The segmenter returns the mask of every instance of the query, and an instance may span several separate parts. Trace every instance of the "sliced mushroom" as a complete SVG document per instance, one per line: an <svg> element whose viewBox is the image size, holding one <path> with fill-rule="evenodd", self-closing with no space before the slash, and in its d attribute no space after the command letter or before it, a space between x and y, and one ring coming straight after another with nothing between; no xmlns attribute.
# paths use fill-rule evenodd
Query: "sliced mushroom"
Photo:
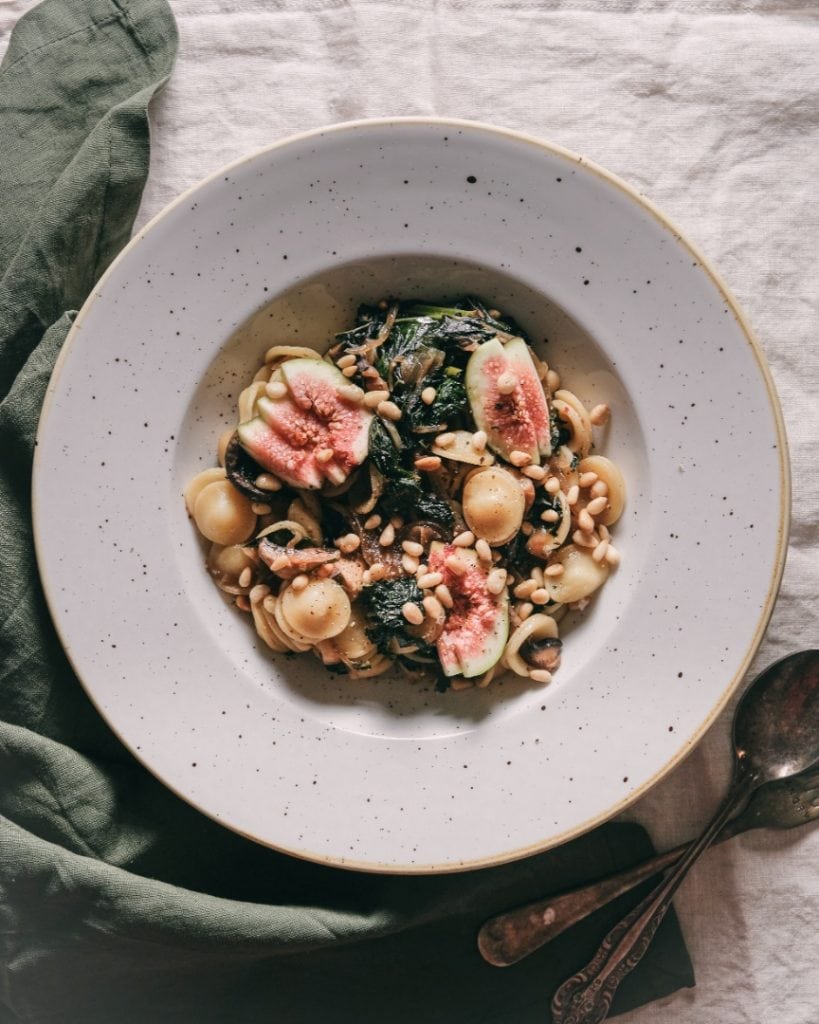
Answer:
<svg viewBox="0 0 819 1024"><path fill-rule="evenodd" d="M255 482L258 477L266 472L245 450L240 443L238 434L234 433L227 445L224 456L224 465L227 475L234 487L253 502L267 504L271 499L273 492L259 488Z"/></svg>
<svg viewBox="0 0 819 1024"><path fill-rule="evenodd" d="M325 564L339 560L340 551L317 547L296 548L277 544L265 537L258 543L258 555L270 570L282 579L291 579L297 575L310 572Z"/></svg>
<svg viewBox="0 0 819 1024"><path fill-rule="evenodd" d="M554 619L548 615L538 613L530 616L515 629L508 641L502 659L505 666L518 675L528 677L533 669L541 666L531 664L525 656L524 647L539 643L546 647L546 641L557 640L558 634L558 628Z"/></svg>
<svg viewBox="0 0 819 1024"><path fill-rule="evenodd" d="M342 557L332 563L332 577L338 580L352 599L358 596L363 588L363 581L366 564L362 558L355 559Z"/></svg>
<svg viewBox="0 0 819 1024"><path fill-rule="evenodd" d="M546 636L540 639L530 638L520 647L520 654L524 661L532 668L554 672L559 666L561 657L562 641L559 637Z"/></svg>

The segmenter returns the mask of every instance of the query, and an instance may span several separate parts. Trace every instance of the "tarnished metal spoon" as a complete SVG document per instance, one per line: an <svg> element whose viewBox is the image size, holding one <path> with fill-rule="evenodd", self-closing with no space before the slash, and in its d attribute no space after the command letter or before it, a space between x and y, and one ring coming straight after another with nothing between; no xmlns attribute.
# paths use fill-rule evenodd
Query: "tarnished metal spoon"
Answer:
<svg viewBox="0 0 819 1024"><path fill-rule="evenodd" d="M493 916L482 925L477 937L478 950L487 962L498 967L510 966L530 955L585 918L646 881L668 870L684 855L690 844L685 843L633 866L570 891L544 898ZM819 763L796 776L770 781L756 790L744 810L725 824L715 839L713 845L722 843L744 832L755 829L786 830L802 826L819 819Z"/></svg>
<svg viewBox="0 0 819 1024"><path fill-rule="evenodd" d="M775 663L753 681L738 704L733 721L734 771L728 794L708 826L661 883L636 908L611 930L588 965L561 985L552 999L552 1024L600 1024L608 1014L616 990L645 954L678 888L694 861L710 844L728 819L745 805L753 792L766 782L794 776L819 760L819 650L795 653Z"/></svg>

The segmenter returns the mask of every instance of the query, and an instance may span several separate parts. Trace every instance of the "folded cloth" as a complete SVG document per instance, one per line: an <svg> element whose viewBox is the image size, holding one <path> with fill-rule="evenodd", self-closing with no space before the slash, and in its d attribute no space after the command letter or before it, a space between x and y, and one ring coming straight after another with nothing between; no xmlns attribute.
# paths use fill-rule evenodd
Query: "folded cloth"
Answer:
<svg viewBox="0 0 819 1024"><path fill-rule="evenodd" d="M252 843L205 818L165 789L123 748L91 706L58 643L39 585L32 542L29 489L35 431L49 374L74 317L98 277L128 238L149 167L148 103L170 74L176 51L176 28L166 0L48 0L19 20L0 70L0 489L0 655L0 1022L56 1020L64 1024L281 1020L287 1024L316 1021L547 1022L550 997L558 982L587 961L605 930L637 897L627 897L518 966L502 972L483 963L474 944L477 928L488 915L538 896L565 889L649 855L651 844L639 826L607 825L563 847L516 864L447 876L405 877L356 874L295 860ZM643 964L623 983L614 1009L624 1010L694 983L691 967L674 915L668 916Z"/></svg>

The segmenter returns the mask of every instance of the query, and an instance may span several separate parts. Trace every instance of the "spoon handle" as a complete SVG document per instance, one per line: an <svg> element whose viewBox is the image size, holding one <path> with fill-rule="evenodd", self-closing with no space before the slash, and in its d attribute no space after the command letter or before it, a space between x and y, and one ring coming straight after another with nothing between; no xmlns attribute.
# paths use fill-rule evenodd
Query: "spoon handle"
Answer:
<svg viewBox="0 0 819 1024"><path fill-rule="evenodd" d="M494 966L506 967L516 963L551 941L570 927L650 878L662 872L677 862L688 847L687 843L649 859L631 868L555 897L548 897L497 915L484 923L478 934L477 941L479 950L484 959Z"/></svg>
<svg viewBox="0 0 819 1024"><path fill-rule="evenodd" d="M600 1024L608 1015L614 995L621 982L642 959L669 907L674 894L692 865L713 840L730 815L749 794L756 784L746 776L740 776L734 782L722 805L702 834L687 850L662 882L607 935L592 960L579 972L562 984L553 997L552 1008L553 1024Z"/></svg>

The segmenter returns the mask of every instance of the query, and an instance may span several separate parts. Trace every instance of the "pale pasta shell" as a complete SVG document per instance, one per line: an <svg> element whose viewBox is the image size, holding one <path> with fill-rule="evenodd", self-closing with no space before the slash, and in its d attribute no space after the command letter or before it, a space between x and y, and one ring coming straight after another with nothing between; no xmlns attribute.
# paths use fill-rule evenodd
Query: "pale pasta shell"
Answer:
<svg viewBox="0 0 819 1024"><path fill-rule="evenodd" d="M507 543L520 529L525 509L525 497L522 489L513 475L501 467L493 466L471 473L463 488L462 505L463 514L470 529L477 537L485 539L492 547Z"/></svg>
<svg viewBox="0 0 819 1024"><path fill-rule="evenodd" d="M578 467L579 473L594 472L608 487L608 503L604 511L596 517L597 521L607 526L611 525L619 519L623 511L626 499L626 488L624 479L620 470L616 464L606 457L601 455L594 455L581 460Z"/></svg>
<svg viewBox="0 0 819 1024"><path fill-rule="evenodd" d="M265 363L270 364L279 363L288 359L303 358L310 358L320 360L323 358L321 354L310 348L299 346L275 345L267 350L265 357Z"/></svg>
<svg viewBox="0 0 819 1024"><path fill-rule="evenodd" d="M351 604L348 596L342 587L332 579L313 579L304 589L297 591L289 586L281 591L277 605L281 613L277 617L287 632L314 642L337 636L347 627L351 616Z"/></svg>
<svg viewBox="0 0 819 1024"><path fill-rule="evenodd" d="M223 467L213 467L205 470L197 474L188 484L184 492L184 498L188 514L192 517L196 500L203 489L210 484L217 481L226 479L226 473Z"/></svg>
<svg viewBox="0 0 819 1024"><path fill-rule="evenodd" d="M525 677L530 675L530 668L520 654L521 647L530 639L543 639L549 637L556 638L558 634L557 624L551 616L543 614L533 614L519 625L514 631L508 641L502 659L505 666L518 675Z"/></svg>
<svg viewBox="0 0 819 1024"><path fill-rule="evenodd" d="M251 612L257 633L267 646L279 653L286 653L294 649L285 640L273 627L274 623L273 617L264 608L260 601L251 602Z"/></svg>
<svg viewBox="0 0 819 1024"><path fill-rule="evenodd" d="M238 410L239 422L243 423L253 418L255 414L255 404L257 399L265 393L266 384L262 381L256 381L252 383L240 393L238 401Z"/></svg>
<svg viewBox="0 0 819 1024"><path fill-rule="evenodd" d="M198 530L205 537L215 543L228 546L242 543L250 537L256 526L257 518L248 499L234 488L228 480L222 479L206 485L198 494L194 503L193 516Z"/></svg>
<svg viewBox="0 0 819 1024"><path fill-rule="evenodd" d="M309 539L319 546L323 545L324 537L319 521L315 514L308 509L304 500L300 497L293 500L287 511L288 519L299 525Z"/></svg>
<svg viewBox="0 0 819 1024"><path fill-rule="evenodd" d="M604 583L608 575L609 568L606 562L595 562L589 550L580 548L570 544L560 549L550 561L562 564L564 571L559 577L545 576L544 586L549 592L552 601L566 604L570 604L587 597Z"/></svg>
<svg viewBox="0 0 819 1024"><path fill-rule="evenodd" d="M555 392L552 402L552 407L560 418L570 426L572 433L572 437L567 443L567 447L573 452L583 456L590 452L592 441L592 426L588 413L582 403L573 392L562 389Z"/></svg>

